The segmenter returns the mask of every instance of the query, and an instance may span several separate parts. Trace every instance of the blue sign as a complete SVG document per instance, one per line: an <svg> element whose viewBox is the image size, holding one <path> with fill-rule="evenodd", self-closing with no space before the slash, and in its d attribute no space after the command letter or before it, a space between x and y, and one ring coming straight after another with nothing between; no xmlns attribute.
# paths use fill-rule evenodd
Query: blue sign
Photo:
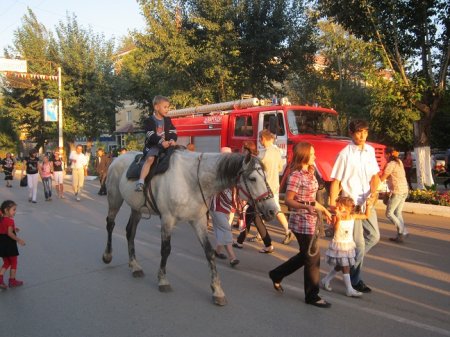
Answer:
<svg viewBox="0 0 450 337"><path fill-rule="evenodd" d="M44 121L49 122L54 122L58 121L58 100L56 99L44 99Z"/></svg>

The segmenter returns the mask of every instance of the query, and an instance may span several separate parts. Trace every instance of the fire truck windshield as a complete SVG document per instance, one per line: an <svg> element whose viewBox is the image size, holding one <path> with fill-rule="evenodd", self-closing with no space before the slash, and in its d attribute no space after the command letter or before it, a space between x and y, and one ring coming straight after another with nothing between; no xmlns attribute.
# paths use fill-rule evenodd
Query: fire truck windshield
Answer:
<svg viewBox="0 0 450 337"><path fill-rule="evenodd" d="M334 114L321 112L304 110L290 110L287 112L287 116L290 132L295 135L304 134L323 134L335 136L339 136L339 129L337 115Z"/></svg>

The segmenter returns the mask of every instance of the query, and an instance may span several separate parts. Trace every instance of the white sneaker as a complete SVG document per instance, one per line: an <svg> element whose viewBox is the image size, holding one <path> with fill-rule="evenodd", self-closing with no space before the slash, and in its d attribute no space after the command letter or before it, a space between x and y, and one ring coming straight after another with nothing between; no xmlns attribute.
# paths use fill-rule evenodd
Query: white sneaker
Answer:
<svg viewBox="0 0 450 337"><path fill-rule="evenodd" d="M347 289L346 294L346 296L351 297L360 297L364 294L361 292L357 291L353 289L349 291Z"/></svg>
<svg viewBox="0 0 450 337"><path fill-rule="evenodd" d="M80 198L80 197L77 196L76 199L78 201L82 200Z"/></svg>
<svg viewBox="0 0 450 337"><path fill-rule="evenodd" d="M321 279L320 283L323 289L324 289L331 292L332 290L331 286L330 285L330 284L325 282L324 279Z"/></svg>

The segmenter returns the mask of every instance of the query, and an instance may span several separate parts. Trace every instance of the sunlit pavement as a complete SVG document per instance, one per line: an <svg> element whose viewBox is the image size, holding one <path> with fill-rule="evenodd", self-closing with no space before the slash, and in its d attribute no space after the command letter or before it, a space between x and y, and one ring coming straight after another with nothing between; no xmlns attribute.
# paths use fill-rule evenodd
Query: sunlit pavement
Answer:
<svg viewBox="0 0 450 337"><path fill-rule="evenodd" d="M333 292L321 291L321 295L333 304L330 309L320 309L305 304L303 296L303 272L297 272L282 281L285 292L281 295L275 292L267 275L268 271L297 252L297 244L293 241L288 247L280 244L283 235L279 225L272 224L268 226L274 241L275 250L273 254L260 254L257 250L262 244L246 242L243 250L235 250L241 262L236 268L231 268L226 261L217 261L218 269L229 304L223 308L212 305L209 272L202 249L189 225L181 224L176 228L172 240L172 252L167 265L168 276L174 291L167 294L158 292L156 275L160 256L159 219L142 220L136 238L136 253L147 276L140 279L133 278L129 270L125 234L128 211L125 206L119 214L113 238L113 261L107 266L101 260L106 241L106 197L98 196L98 181L86 181L86 193L78 203L66 183L67 198L63 200L55 198L50 202L44 201L42 184L39 184L38 204L27 203L27 189L17 187L17 180L13 189L0 188L0 200L10 198L18 202L17 226L22 228L20 235L28 244L20 249L18 277L26 282L23 287L0 292L1 335L22 337L33 336L282 336L450 336L450 226L448 218L406 213L405 218L410 235L404 244L392 243L387 239L395 234L394 227L387 220L382 209L378 211L381 234L381 241L367 256L363 270L364 281L374 290L360 299L346 298L341 276L332 281ZM320 244L322 255L331 239L322 238ZM330 269L322 259L321 277Z"/></svg>

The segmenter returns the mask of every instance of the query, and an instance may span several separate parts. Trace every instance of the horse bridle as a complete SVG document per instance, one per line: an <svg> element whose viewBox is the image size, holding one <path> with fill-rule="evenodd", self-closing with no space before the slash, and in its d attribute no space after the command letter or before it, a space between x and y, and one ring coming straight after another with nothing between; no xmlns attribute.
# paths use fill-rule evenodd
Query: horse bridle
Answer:
<svg viewBox="0 0 450 337"><path fill-rule="evenodd" d="M240 191L249 199L250 199L255 206L256 209L258 209L258 203L272 198L274 197L273 193L270 187L267 182L265 174L261 167L254 170L258 171L257 172L263 176L266 185L267 191L255 198L252 195L248 186L247 181L248 180L242 169L238 174L237 180L236 184L238 188L238 192ZM205 196L201 185L199 176L200 166L203 157L203 153L201 153L198 159L197 172L197 176L198 184L201 194L203 200L207 208L207 219L209 216L209 210ZM239 182L241 175L244 181L245 191L241 186ZM262 171L262 174L259 172Z"/></svg>
<svg viewBox="0 0 450 337"><path fill-rule="evenodd" d="M263 176L265 184L266 184L267 191L263 193L255 198L252 195L248 186L247 179L242 170L238 175L237 184L238 190L244 194L255 206L258 210L258 203L270 199L274 197L273 193L268 183L264 172L262 168L258 168L254 170L256 171ZM245 191L239 183L240 179L241 175L244 183L245 189ZM261 173L262 170L262 175Z"/></svg>

